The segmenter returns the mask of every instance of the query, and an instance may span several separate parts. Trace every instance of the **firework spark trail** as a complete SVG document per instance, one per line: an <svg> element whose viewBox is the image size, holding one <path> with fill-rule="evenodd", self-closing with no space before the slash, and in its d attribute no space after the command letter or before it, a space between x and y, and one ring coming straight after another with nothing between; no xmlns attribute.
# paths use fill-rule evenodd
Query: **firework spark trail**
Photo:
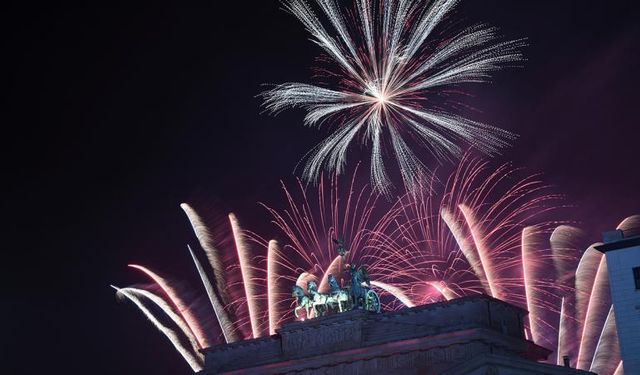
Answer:
<svg viewBox="0 0 640 375"><path fill-rule="evenodd" d="M134 295L138 297L143 297L151 301L159 307L178 327L183 334L187 337L192 349L192 353L198 353L201 348L190 328L181 315L175 313L170 305L167 303L160 297L146 290L130 287L121 289L111 286L119 292L124 295L127 293ZM201 355L196 355L201 362L203 359Z"/></svg>
<svg viewBox="0 0 640 375"><path fill-rule="evenodd" d="M185 303L178 293L170 284L167 280L145 267L133 264L130 264L129 267L139 270L149 277L163 290L174 305L183 319L184 319L189 329L195 336L198 342L200 348L208 347L210 344L198 320L191 312L190 308Z"/></svg>
<svg viewBox="0 0 640 375"><path fill-rule="evenodd" d="M361 256L361 260L370 265L370 274L379 278L388 278L394 285L398 285L398 280L412 281L416 283L425 283L421 276L422 266L429 267L435 266L436 261L427 265L428 260L422 256L412 262L411 254L424 254L422 246L430 244L435 241L431 226L422 223L436 223L435 227L439 228L439 222L433 218L430 207L430 198L422 195L426 200L421 200L418 196L408 195L398 201L379 221L372 232L377 234L370 238L370 243ZM424 242L414 241L407 241L408 238L424 238ZM402 200L415 202L417 204L405 204ZM401 223L399 219L412 217ZM393 263L388 261L394 259Z"/></svg>
<svg viewBox="0 0 640 375"><path fill-rule="evenodd" d="M614 371L613 375L624 375L623 367L623 363L624 362L620 361L617 366L615 372Z"/></svg>
<svg viewBox="0 0 640 375"><path fill-rule="evenodd" d="M446 209L441 209L441 217L451 232L457 243L459 248L473 269L483 286L483 288L488 295L493 295L489 282L486 275L482 261L477 253L477 249L469 244L466 237L462 232L462 228L455 220L452 214Z"/></svg>
<svg viewBox="0 0 640 375"><path fill-rule="evenodd" d="M280 259L282 256L280 252L280 247L277 241L273 240L268 242L267 265L267 282L269 327L269 334L272 335L276 333L276 329L279 328L281 317L286 314L278 307L282 302L283 293L278 293L277 291L282 289L280 278L282 273L281 269L283 265Z"/></svg>
<svg viewBox="0 0 640 375"><path fill-rule="evenodd" d="M358 249L367 248L371 240L382 234L369 224L379 195L372 193L366 188L354 190L356 174L354 173L343 194L339 193L340 187L335 176L327 180L322 179L316 190L318 199L316 205L308 199L307 190L299 180L298 184L300 188L299 203L290 191L282 185L289 208L281 212L263 204L272 215L274 222L288 240L287 249L291 250L288 255L299 258L296 269L290 267L289 271L308 270L302 273L295 284L304 289L309 280L317 281L320 292L328 290L327 275L333 274L340 279L345 263L354 260L359 264L363 264L367 251L354 252ZM349 249L355 249L347 253L344 259L336 254L336 247L332 241L337 238L342 238ZM390 286L381 290L399 300L405 298L398 289L393 289L389 284L381 284ZM382 218L388 218L390 214L384 214ZM376 216L376 223L381 219Z"/></svg>
<svg viewBox="0 0 640 375"><path fill-rule="evenodd" d="M408 190L416 189L423 178L431 173L412 149L414 144L422 146L439 161L461 156L462 148L456 143L466 143L487 154L494 154L516 136L509 132L450 113L445 109L449 103L437 104L434 100L443 94L451 94L450 85L487 82L494 71L524 60L520 51L525 45L523 40L502 41L496 29L482 25L471 26L456 33L436 38L435 30L444 27L444 21L457 4L458 0L435 0L430 2L418 0L397 1L391 0L358 0L352 12L356 16L348 20L335 0L315 0L323 17L330 24L328 29L312 6L304 0L284 0L284 7L301 22L317 44L335 65L326 70L330 77L339 83L332 88L303 83L284 83L262 93L264 108L273 114L289 108L300 107L308 111L303 122L308 126L320 126L330 121L335 129L309 153L303 174L306 181L317 181L323 169L340 174L344 171L348 149L354 142L371 143L371 178L374 189L388 195L392 186L383 161L385 147L389 142L399 168L401 177Z"/></svg>
<svg viewBox="0 0 640 375"><path fill-rule="evenodd" d="M494 271L491 267L491 263L487 248L481 239L478 226L472 210L468 207L461 204L459 208L463 215L471 234L472 239L479 257L482 269L486 278L486 281L490 289L490 295L496 298L501 298L495 279Z"/></svg>
<svg viewBox="0 0 640 375"><path fill-rule="evenodd" d="M456 298L460 298L461 296L449 288L449 286L443 281L439 281L441 282L431 282L428 284L432 286L448 301L449 301Z"/></svg>
<svg viewBox="0 0 640 375"><path fill-rule="evenodd" d="M573 340L570 339L569 328L567 327L570 321L570 319L566 311L567 307L566 297L561 298L561 308L559 317L558 336L558 344L556 352L556 365L563 365L563 356L567 353L568 347L572 344Z"/></svg>
<svg viewBox="0 0 640 375"><path fill-rule="evenodd" d="M611 304L609 293L608 271L607 270L606 258L602 255L594 281L594 283L587 308L583 327L581 343L578 354L578 358L576 367L580 369L589 369L592 363L597 344L597 340L589 338L599 337L598 333L602 332Z"/></svg>
<svg viewBox="0 0 640 375"><path fill-rule="evenodd" d="M262 204L272 216L273 222L282 232L287 240L285 247L289 258L295 258L297 262L287 266L289 271L299 273L301 269L315 275L314 277L319 278L320 290L328 289L325 279L329 272L337 275L341 272L342 260L336 257L335 239L341 239L351 248L358 249L365 246L366 239L371 233L370 222L379 196L369 191L366 186L361 189L355 189L357 170L357 166L353 177L346 185L344 194L340 194L342 187L334 176L327 180L322 177L315 191L317 198L316 203L307 197L307 189L302 181L298 181L299 193L295 195L282 183L282 187L288 207L283 212ZM353 252L348 252L343 261L349 262Z"/></svg>
<svg viewBox="0 0 640 375"><path fill-rule="evenodd" d="M599 244L594 244L587 249L582 256L579 262L575 273L576 305L576 317L577 321L583 323L586 318L586 314L588 306L601 260L602 254L594 248Z"/></svg>
<svg viewBox="0 0 640 375"><path fill-rule="evenodd" d="M461 296L454 292L443 282L429 282L429 285L433 286L444 298L448 301L452 299L458 298Z"/></svg>
<svg viewBox="0 0 640 375"><path fill-rule="evenodd" d="M232 212L229 217L239 261L240 270L241 272L249 316L253 338L257 338L262 336L258 319L257 294L254 285L256 281L254 274L254 270L251 264L251 255L245 237L241 229L237 217Z"/></svg>
<svg viewBox="0 0 640 375"><path fill-rule="evenodd" d="M575 276L571 269L572 265L574 265L579 258L579 246L578 241L584 237L584 232L578 228L566 225L561 225L553 230L550 238L550 242L553 255L553 260L558 278L558 282L565 283Z"/></svg>
<svg viewBox="0 0 640 375"><path fill-rule="evenodd" d="M613 306L611 306L601 333L589 371L599 374L611 374L615 372L617 365L621 359L620 349L617 334Z"/></svg>
<svg viewBox="0 0 640 375"><path fill-rule="evenodd" d="M404 306L409 307L414 307L415 305L410 299L402 290L401 288L386 283L375 281L371 281L371 285L379 288L390 294L394 297L398 299Z"/></svg>
<svg viewBox="0 0 640 375"><path fill-rule="evenodd" d="M176 332L161 323L155 316L142 302L140 296L151 299L155 303L162 308L164 312L169 314L172 311L170 307L164 303L161 298L153 295L149 292L143 290L132 288L120 288L113 286L117 293L126 297L133 302L152 324L168 338L176 349L190 366L195 373L203 369L203 359L196 349L194 353L184 346L181 341ZM179 318L174 314L171 318ZM192 344L198 345L194 340Z"/></svg>
<svg viewBox="0 0 640 375"><path fill-rule="evenodd" d="M219 298L216 294L210 281L205 271L189 245L188 249L191 255L208 297L214 311L214 313L222 331L226 343L236 342L238 338L233 329L233 325Z"/></svg>
<svg viewBox="0 0 640 375"><path fill-rule="evenodd" d="M522 266L524 287L527 305L529 325L531 336L534 342L540 342L541 336L540 328L538 322L539 313L538 306L533 303L536 290L533 286L535 275L531 274L534 270L531 258L535 255L534 250L535 246L531 243L532 231L532 227L525 227L522 231Z"/></svg>
<svg viewBox="0 0 640 375"><path fill-rule="evenodd" d="M554 229L549 239L555 271L556 271L557 283L572 293L563 296L560 304L561 310L559 317L557 342L556 349L557 358L556 365L563 365L563 356L568 355L573 358L577 357L580 340L575 335L583 326L577 321L576 302L576 292L575 288L576 282L584 288L588 272L584 272L586 261L581 268L580 281L576 281L576 266L580 260L580 256L584 248L583 241L585 234L581 229L566 225L561 225Z"/></svg>
<svg viewBox="0 0 640 375"><path fill-rule="evenodd" d="M556 358L560 345L562 330L567 328L567 321L561 322L562 316L567 314L567 301L565 297L573 291L573 286L561 283L559 279L567 275L556 273L554 268L555 260L553 251L550 245L550 234L548 230L539 228L534 225L523 230L522 250L524 283L526 299L526 305L529 311L530 326L534 340L537 344L552 350L550 358ZM518 288L514 284L508 288Z"/></svg>
<svg viewBox="0 0 640 375"><path fill-rule="evenodd" d="M186 203L183 203L179 205L182 208L190 222L195 235L206 255L215 276L216 286L217 290L221 297L222 303L227 304L226 292L227 288L223 262L220 256L220 252L214 244L213 237L202 219L192 207Z"/></svg>
<svg viewBox="0 0 640 375"><path fill-rule="evenodd" d="M626 218L618 225L616 229L624 231L625 237L629 237L635 235L640 235L640 215L633 215Z"/></svg>
<svg viewBox="0 0 640 375"><path fill-rule="evenodd" d="M598 369L597 373L604 375L619 374L616 366L620 361L619 349L617 345L617 336L608 289L608 276L606 270L606 262L602 254L593 248L599 244L595 244L588 247L580 259L575 272L575 289L572 295L568 295L563 301L569 300L575 301L575 305L563 303L558 344L558 362L561 354L577 357L576 368L585 369Z"/></svg>
<svg viewBox="0 0 640 375"><path fill-rule="evenodd" d="M396 213L382 227L376 226L376 231L384 233L371 247L377 250L380 262L367 260L371 266L370 274L378 280L401 288L412 302L419 304L439 300L430 293L436 291L447 300L465 295L481 293L498 294L503 290L509 302L530 308L535 340L557 346L558 318L562 304L562 294L574 289L565 285L559 286L552 277L542 274L555 269L552 250L540 241L531 242L530 236L548 236L558 223L539 219L551 210L559 196L547 193L548 187L534 176L519 178L507 163L494 169L480 159L465 156L456 171L452 173L442 191L428 189L431 195L409 193L397 201L389 212ZM523 276L523 245L525 267L530 268L528 281ZM522 228L529 225L523 239ZM430 289L415 287L421 285L430 285Z"/></svg>

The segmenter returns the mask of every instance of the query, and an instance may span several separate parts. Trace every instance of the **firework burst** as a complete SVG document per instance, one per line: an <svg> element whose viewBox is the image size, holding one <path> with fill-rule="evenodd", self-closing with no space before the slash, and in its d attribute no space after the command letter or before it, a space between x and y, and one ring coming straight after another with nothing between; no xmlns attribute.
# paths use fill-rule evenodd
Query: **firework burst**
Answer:
<svg viewBox="0 0 640 375"><path fill-rule="evenodd" d="M388 150L395 156L405 187L412 191L430 171L415 154L413 146L425 148L439 161L462 155L460 143L469 144L486 154L493 154L515 136L498 128L470 120L446 109L451 105L441 98L454 93L453 86L487 81L491 73L506 65L523 60L520 50L524 45L524 40L502 41L495 28L479 24L451 33L443 22L457 4L458 0L358 0L348 17L335 0L316 0L321 16L305 0L284 0L284 7L302 22L312 39L327 55L332 64L326 71L334 84L316 85L301 83L287 83L278 85L262 94L265 108L273 113L297 106L308 111L304 121L308 127L331 123L334 131L308 154L302 177L308 181L317 181L323 169L343 173L346 162L347 151L353 143L371 144L371 180L376 191L388 193L392 185L383 161L383 156Z"/></svg>
<svg viewBox="0 0 640 375"><path fill-rule="evenodd" d="M273 334L283 323L293 320L291 286L296 284L306 288L307 281L315 280L325 290L327 274L340 275L346 262L367 265L373 287L380 295L385 309L391 310L481 293L493 296L523 307L530 311L525 328L529 339L555 351L548 361L562 364L562 355L569 355L577 368L595 371L602 375L622 374L614 316L608 292L608 278L603 256L591 246L584 252L584 235L578 228L551 219L560 205L559 197L535 175L522 178L520 172L506 164L495 168L483 160L465 156L456 170L442 184L435 177L420 194L408 193L389 203L368 186L358 188L356 173L347 181L340 182L335 176L321 179L317 187L310 188L300 181L294 190L283 184L285 206L278 208L264 204L280 234L280 241L264 239L255 233L242 229L237 217L231 213L225 226L232 239L225 245L215 239L202 218L188 205L182 204L210 267L203 266L196 252L191 253L208 298L207 316L197 313L202 307L182 293L175 282L145 267L131 265L154 282L151 287L120 288L117 295L130 299L171 342L194 370L202 369L203 360L198 348ZM618 228L630 233L640 228L640 216L632 216L622 222ZM348 249L344 257L339 255L337 239L341 239Z"/></svg>

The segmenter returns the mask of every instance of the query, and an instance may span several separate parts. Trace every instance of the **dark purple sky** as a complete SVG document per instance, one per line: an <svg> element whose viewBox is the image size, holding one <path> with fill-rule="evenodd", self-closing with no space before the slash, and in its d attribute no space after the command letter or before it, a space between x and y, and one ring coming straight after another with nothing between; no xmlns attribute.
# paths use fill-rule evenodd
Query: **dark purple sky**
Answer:
<svg viewBox="0 0 640 375"><path fill-rule="evenodd" d="M4 229L3 263L2 341L2 373L15 374L43 372L110 374L171 374L189 371L170 345L132 306L117 303L108 284L126 285L142 280L125 266L137 261L178 277L191 278L192 268L184 245L195 242L179 204L185 200L236 212L248 221L264 218L256 200L279 202L279 179L289 178L299 158L326 133L300 126L301 112L292 111L275 118L260 114L256 97L262 83L307 81L318 51L296 20L280 10L277 1L261 0L222 6L214 0L209 8L178 9L154 1L144 6L100 7L15 6L3 12L6 41L3 56L10 66L5 72L9 82L3 125ZM529 37L526 66L497 74L493 84L474 88L470 104L482 111L475 117L521 134L501 159L543 174L545 179L575 207L567 219L582 221L593 242L627 215L640 212L639 131L640 4L636 1L466 0L457 14L471 22L485 21L501 28L506 37Z"/></svg>

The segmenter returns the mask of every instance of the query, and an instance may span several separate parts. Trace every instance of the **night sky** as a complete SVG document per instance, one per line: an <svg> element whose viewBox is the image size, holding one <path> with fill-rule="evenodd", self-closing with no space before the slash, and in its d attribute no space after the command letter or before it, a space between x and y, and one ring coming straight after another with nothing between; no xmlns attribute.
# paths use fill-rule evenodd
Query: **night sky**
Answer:
<svg viewBox="0 0 640 375"><path fill-rule="evenodd" d="M261 114L257 97L263 83L308 82L319 49L308 40L301 24L281 10L277 0L214 2L207 8L177 8L157 2L119 7L14 5L3 12L5 77L8 81L3 118L3 184L2 306L1 373L177 374L191 371L169 344L131 304L117 303L109 284L124 286L144 280L125 265L138 262L180 279L196 280L185 244L196 242L179 204L185 200L206 211L234 212L252 228L268 218L256 201L281 202L280 179L291 181L297 161L327 133L301 126L302 111L288 111L277 117ZM474 117L520 134L520 138L499 159L540 173L573 206L566 219L580 221L593 242L629 214L640 213L639 131L637 115L640 104L640 1L530 0L466 0L455 15L471 22L486 22L500 27L505 37L529 39L524 67L496 73L493 84L473 87L468 103L478 110Z"/></svg>

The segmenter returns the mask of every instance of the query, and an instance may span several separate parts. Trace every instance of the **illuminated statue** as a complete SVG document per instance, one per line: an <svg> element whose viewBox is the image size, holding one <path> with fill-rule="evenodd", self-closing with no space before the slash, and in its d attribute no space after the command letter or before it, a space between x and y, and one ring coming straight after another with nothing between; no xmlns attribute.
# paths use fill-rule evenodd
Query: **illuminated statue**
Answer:
<svg viewBox="0 0 640 375"><path fill-rule="evenodd" d="M317 284L313 281L309 281L307 285L308 292L311 299L311 304L313 308L314 316L322 316L326 314L329 308L330 300L331 298L329 294L319 293L317 289Z"/></svg>
<svg viewBox="0 0 640 375"><path fill-rule="evenodd" d="M378 294L371 288L371 284L367 270L365 266L357 266L353 263L345 267L350 273L351 284L344 288L341 287L336 277L332 274L328 274L328 282L330 289L330 294L320 293L316 282L312 280L307 283L307 293L304 292L303 288L297 285L293 287L292 296L296 298L296 306L294 310L294 315L299 319L298 310L305 308L307 318L311 318L310 312L313 311L313 317L323 316L332 310L340 313L344 311L356 309L362 309L373 312L380 312L381 305ZM342 239L334 240L337 245L337 250L343 261L348 250L347 250Z"/></svg>
<svg viewBox="0 0 640 375"><path fill-rule="evenodd" d="M351 305L351 299L349 291L340 287L337 280L333 274L328 275L328 280L331 292L331 298L333 303L337 304L339 313L345 310L350 309Z"/></svg>
<svg viewBox="0 0 640 375"><path fill-rule="evenodd" d="M292 296L296 298L296 306L294 309L294 314L296 318L299 318L298 311L304 308L306 312L306 316L309 317L310 315L310 308L312 307L312 303L311 299L307 296L302 288L296 285L292 286Z"/></svg>
<svg viewBox="0 0 640 375"><path fill-rule="evenodd" d="M364 309L369 311L380 312L380 300L378 295L375 291L371 289L371 283L365 266L356 267L354 264L349 265L349 269L351 276L351 280L350 293L354 309Z"/></svg>

